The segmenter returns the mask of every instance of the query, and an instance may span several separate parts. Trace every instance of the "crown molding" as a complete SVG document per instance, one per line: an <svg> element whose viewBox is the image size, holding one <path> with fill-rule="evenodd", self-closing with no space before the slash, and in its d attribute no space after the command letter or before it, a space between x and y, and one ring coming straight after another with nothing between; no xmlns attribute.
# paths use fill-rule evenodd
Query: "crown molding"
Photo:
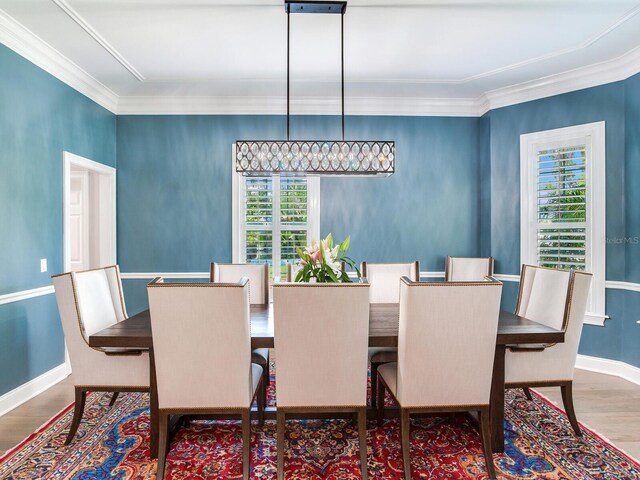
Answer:
<svg viewBox="0 0 640 480"><path fill-rule="evenodd" d="M211 114L226 115L286 115L286 97L222 97L206 96L172 97L166 96L150 97L121 97L118 106L117 113L123 115L186 115L190 114L203 115ZM433 116L472 117L481 115L476 99L462 98L421 98L395 97L352 97L345 99L345 111L347 115L418 116ZM341 102L339 97L315 97L306 96L291 98L291 111L293 115L339 115L341 110Z"/></svg>
<svg viewBox="0 0 640 480"><path fill-rule="evenodd" d="M490 110L579 90L624 80L640 72L640 47L636 47L622 55L612 59L594 64L507 87L486 92L479 99L480 103L478 107L482 115Z"/></svg>
<svg viewBox="0 0 640 480"><path fill-rule="evenodd" d="M111 112L116 113L118 98L116 94L85 71L80 67L16 21L0 8L0 42L23 57Z"/></svg>
<svg viewBox="0 0 640 480"><path fill-rule="evenodd" d="M119 96L80 67L0 9L0 42L113 113L120 115L256 115L283 115L286 111L286 97L154 96ZM616 58L602 62L487 92L475 98L379 97L346 97L345 111L349 115L480 117L490 110L623 80L640 72L640 47L637 47ZM340 99L323 97L297 97L291 99L291 110L297 115L336 115L340 113ZM143 78L124 58L118 58L104 43L98 42L138 79ZM84 27L79 16L74 17L65 10L70 16L94 38L97 33ZM68 6L64 0L55 0L60 7Z"/></svg>

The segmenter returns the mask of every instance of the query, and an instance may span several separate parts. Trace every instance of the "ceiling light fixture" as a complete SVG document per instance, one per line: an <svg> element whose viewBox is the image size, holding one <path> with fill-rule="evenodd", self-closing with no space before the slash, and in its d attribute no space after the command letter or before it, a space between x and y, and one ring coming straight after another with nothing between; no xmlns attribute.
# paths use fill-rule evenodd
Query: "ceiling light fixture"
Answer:
<svg viewBox="0 0 640 480"><path fill-rule="evenodd" d="M246 176L297 175L324 175L339 176L348 175L371 176L389 176L395 172L395 141L368 140L350 141L345 140L344 82L344 17L347 1L301 1L285 0L285 10L287 14L287 140L236 140L236 171ZM341 32L342 140L290 140L290 17L291 13L304 13L341 14Z"/></svg>

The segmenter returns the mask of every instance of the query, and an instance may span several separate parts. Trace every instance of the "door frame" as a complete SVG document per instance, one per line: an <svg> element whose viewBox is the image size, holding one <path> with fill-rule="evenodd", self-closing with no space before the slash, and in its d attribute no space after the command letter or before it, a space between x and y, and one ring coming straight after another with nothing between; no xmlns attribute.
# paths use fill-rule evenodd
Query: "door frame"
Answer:
<svg viewBox="0 0 640 480"><path fill-rule="evenodd" d="M100 213L98 217L100 236L100 253L101 262L105 265L113 265L117 263L117 257L116 206L116 169L111 167L80 156L67 151L63 151L63 262L64 272L71 271L71 246L69 214L70 216L71 174L72 166L80 167L98 175L99 183L99 194Z"/></svg>

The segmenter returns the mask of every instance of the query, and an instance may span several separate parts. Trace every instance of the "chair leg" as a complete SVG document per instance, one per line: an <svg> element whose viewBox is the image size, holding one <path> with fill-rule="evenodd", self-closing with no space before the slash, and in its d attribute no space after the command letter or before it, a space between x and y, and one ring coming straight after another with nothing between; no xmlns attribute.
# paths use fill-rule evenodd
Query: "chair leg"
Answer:
<svg viewBox="0 0 640 480"><path fill-rule="evenodd" d="M118 398L119 392L116 391L115 393L114 391L110 401L109 406L113 406Z"/></svg>
<svg viewBox="0 0 640 480"><path fill-rule="evenodd" d="M371 375L370 379L371 391L371 406L376 407L377 390L378 378L377 372L379 364L371 362Z"/></svg>
<svg viewBox="0 0 640 480"><path fill-rule="evenodd" d="M357 416L358 424L359 442L360 454L361 472L361 476L363 480L368 480L367 452L367 437L366 414L366 407L358 409Z"/></svg>
<svg viewBox="0 0 640 480"><path fill-rule="evenodd" d="M251 441L251 423L250 410L248 409L242 413L242 424L243 446L243 480L249 480L250 476L250 463Z"/></svg>
<svg viewBox="0 0 640 480"><path fill-rule="evenodd" d="M170 415L169 415L161 411L159 413L159 429L157 471L157 480L163 480L165 475L166 459L170 444L169 437L170 421Z"/></svg>
<svg viewBox="0 0 640 480"><path fill-rule="evenodd" d="M64 445L69 445L76 433L83 415L84 410L86 401L86 391L76 386L75 391L75 400L74 413L71 425Z"/></svg>
<svg viewBox="0 0 640 480"><path fill-rule="evenodd" d="M265 390L262 385L258 387L257 410L258 408L258 421L259 427L263 427L265 419L265 407L266 401L265 397L266 393L266 388ZM260 380L264 385L264 378Z"/></svg>
<svg viewBox="0 0 640 480"><path fill-rule="evenodd" d="M533 399L529 388L527 387L523 387L522 389L526 397L529 401L532 401Z"/></svg>
<svg viewBox="0 0 640 480"><path fill-rule="evenodd" d="M377 424L380 428L383 425L384 413L385 404L384 406L384 400L386 389L385 385L376 377L376 381L379 385L377 396L378 394L377 403Z"/></svg>
<svg viewBox="0 0 640 480"><path fill-rule="evenodd" d="M285 414L279 408L277 411L277 428L276 432L277 440L277 480L284 480L284 459L285 437L286 422L285 421Z"/></svg>
<svg viewBox="0 0 640 480"><path fill-rule="evenodd" d="M263 368L262 385L262 403L263 409L266 408L267 390L269 385L270 379L270 365L269 356L267 356L267 360L266 364Z"/></svg>
<svg viewBox="0 0 640 480"><path fill-rule="evenodd" d="M568 382L561 386L561 390L562 398L564 406L566 412L570 423L577 437L581 437L582 433L579 425L577 419L575 411L573 402L572 387L572 382Z"/></svg>
<svg viewBox="0 0 640 480"><path fill-rule="evenodd" d="M486 409L479 411L479 417L482 442L486 468L490 480L497 479L496 475L492 452L491 426L488 406Z"/></svg>
<svg viewBox="0 0 640 480"><path fill-rule="evenodd" d="M400 420L401 446L404 468L404 476L405 480L411 480L410 448L410 415L408 410L404 408L400 408Z"/></svg>

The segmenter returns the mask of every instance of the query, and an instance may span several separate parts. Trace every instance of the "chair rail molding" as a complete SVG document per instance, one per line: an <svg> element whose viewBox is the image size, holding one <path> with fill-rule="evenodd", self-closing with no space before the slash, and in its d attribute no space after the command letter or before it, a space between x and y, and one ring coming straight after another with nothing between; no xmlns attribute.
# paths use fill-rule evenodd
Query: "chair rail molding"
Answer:
<svg viewBox="0 0 640 480"><path fill-rule="evenodd" d="M42 296L54 293L54 288L52 284L47 286L5 294L0 295L0 305L8 304Z"/></svg>
<svg viewBox="0 0 640 480"><path fill-rule="evenodd" d="M630 291L640 292L640 283L635 283L623 281L617 281L607 280L605 283L606 288L627 290Z"/></svg>
<svg viewBox="0 0 640 480"><path fill-rule="evenodd" d="M71 372L70 364L65 362L52 369L6 393L0 397L0 416L1 416L14 409L66 378Z"/></svg>

